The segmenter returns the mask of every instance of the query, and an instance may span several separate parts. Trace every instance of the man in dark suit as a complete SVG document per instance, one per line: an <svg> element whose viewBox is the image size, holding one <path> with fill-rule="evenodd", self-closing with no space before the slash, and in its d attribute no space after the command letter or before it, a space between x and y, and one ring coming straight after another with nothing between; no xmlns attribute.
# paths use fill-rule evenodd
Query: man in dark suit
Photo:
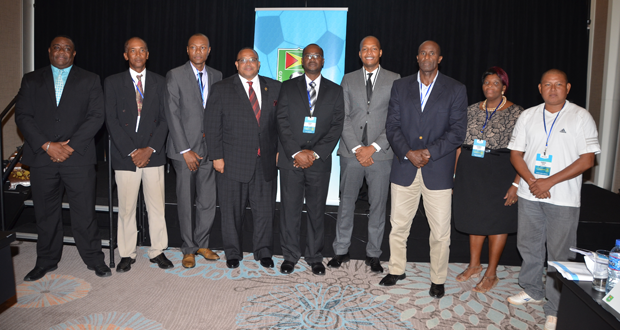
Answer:
<svg viewBox="0 0 620 330"><path fill-rule="evenodd" d="M377 38L369 36L361 40L359 55L364 67L345 75L341 84L343 88L345 104L345 118L341 141L338 152L341 166L340 189L340 203L338 211L336 238L332 244L336 255L327 265L331 267L337 267L350 259L349 252L354 220L355 203L364 180L367 180L370 209L368 217L368 242L366 248L366 262L373 272L382 273L383 269L379 259L382 253L381 249L386 221L386 205L389 188L389 177L393 153L387 140L385 129L390 92L393 82L400 78L399 74L386 70L378 64L382 55L381 44Z"/></svg>
<svg viewBox="0 0 620 330"><path fill-rule="evenodd" d="M325 275L325 268L322 262L323 257L321 253L324 245L324 216L330 176L332 159L331 154L337 143L342 132L344 117L344 101L342 87L322 77L321 71L324 64L323 51L317 44L311 44L304 48L302 63L305 75L286 81L282 85L277 107L278 131L280 140L278 164L280 169L281 211L280 231L284 261L281 266L281 272L287 274L292 273L297 262L301 256L300 239L301 215L305 197L308 217L306 246L304 255L314 274Z"/></svg>
<svg viewBox="0 0 620 330"><path fill-rule="evenodd" d="M168 131L164 110L165 81L163 77L144 68L149 55L147 44L142 39L135 37L128 40L125 44L124 58L129 62L129 70L108 77L105 81L105 101L106 123L112 142L110 155L115 173L119 204L117 241L121 260L117 267L117 272L129 271L136 258L137 227L136 222L136 209L139 190L142 182L148 216L151 246L147 253L151 261L163 269L172 268L173 264L167 259L163 251L168 245L168 240L165 217L165 199L164 168L166 158L164 145Z"/></svg>
<svg viewBox="0 0 620 330"><path fill-rule="evenodd" d="M96 158L94 136L103 124L104 104L99 76L72 65L76 53L73 41L69 37L61 36L55 38L48 49L51 65L27 74L23 77L16 107L16 122L25 139L22 163L31 166L31 187L37 225L37 256L36 267L25 276L24 281L34 281L40 279L48 272L55 270L61 258L63 245L62 204L63 191L66 191L70 206L71 226L76 245L84 263L100 277L112 276L110 268L105 264L95 214L95 170Z"/></svg>
<svg viewBox="0 0 620 330"><path fill-rule="evenodd" d="M444 285L447 275L450 239L451 197L456 150L465 139L467 120L467 104L466 89L464 85L438 72L438 66L442 59L439 45L433 41L426 41L419 46L417 58L419 69L418 74L409 76L394 82L390 99L386 127L387 137L395 154L390 177L391 185L391 221L392 227L389 238L390 250L389 274L379 283L386 286L394 285L398 280L405 278L406 254L406 246L412 221L417 211L420 197L423 196L424 207L431 232L429 239L430 251L430 278L432 283L429 293L432 297L441 298L445 293Z"/></svg>
<svg viewBox="0 0 620 330"><path fill-rule="evenodd" d="M169 131L167 146L167 154L173 164L177 177L176 185L178 216L181 231L183 260L182 265L186 268L193 268L195 264L195 254L198 253L208 260L218 260L219 256L208 248L210 231L215 216L216 206L216 184L212 163L209 159L203 127L205 108L211 85L221 80L221 72L209 67L205 63L211 50L209 40L205 35L197 33L189 38L187 49L189 60L186 64L169 71L166 77L165 110Z"/></svg>
<svg viewBox="0 0 620 330"><path fill-rule="evenodd" d="M238 73L213 85L205 116L205 128L209 157L216 171L217 187L221 216L222 235L227 267L236 269L244 255L241 246L243 220L245 212L245 207L248 201L252 210L253 222L253 252L255 260L259 260L263 267L273 268L272 251L272 237L277 175L277 147L276 106L281 84L277 81L258 75L260 64L257 53L252 48L244 48L238 54L235 63Z"/></svg>

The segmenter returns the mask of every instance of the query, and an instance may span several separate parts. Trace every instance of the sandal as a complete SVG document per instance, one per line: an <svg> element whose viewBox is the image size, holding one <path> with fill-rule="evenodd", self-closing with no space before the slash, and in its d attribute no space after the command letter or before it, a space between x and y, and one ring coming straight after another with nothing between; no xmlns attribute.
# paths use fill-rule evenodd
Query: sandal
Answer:
<svg viewBox="0 0 620 330"><path fill-rule="evenodd" d="M485 293L491 290L498 284L499 280L500 279L496 276L490 277L484 276L480 282L472 289L473 292L484 293ZM485 281L489 281L491 284L491 286L487 288L483 288L482 285Z"/></svg>
<svg viewBox="0 0 620 330"><path fill-rule="evenodd" d="M456 278L455 278L457 282L464 282L470 279L471 278L478 278L482 270L482 265L477 265L479 266L471 267L467 267L463 272L456 276ZM467 277L466 273L471 270L473 270L473 272L468 276Z"/></svg>

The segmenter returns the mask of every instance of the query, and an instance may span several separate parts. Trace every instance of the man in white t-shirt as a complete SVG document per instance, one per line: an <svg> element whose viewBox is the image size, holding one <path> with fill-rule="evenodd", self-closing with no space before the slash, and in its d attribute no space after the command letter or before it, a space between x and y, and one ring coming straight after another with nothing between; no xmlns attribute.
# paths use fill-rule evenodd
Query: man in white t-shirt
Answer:
<svg viewBox="0 0 620 330"><path fill-rule="evenodd" d="M545 260L545 243L548 261L566 261L571 255L569 247L576 244L576 235L579 217L582 177L582 173L593 166L595 157L600 151L596 126L592 116L584 109L565 100L571 88L565 73L555 68L544 73L538 88L545 102L523 112L516 124L508 147L511 151L511 162L522 178L517 193L519 197L517 246L523 259L522 267L519 276L519 285L525 290L507 300L513 305L521 305L527 303L542 303L544 297L548 300L544 306L546 318L545 329L555 329L560 293L555 286L555 279L548 276L544 286L542 276Z"/></svg>

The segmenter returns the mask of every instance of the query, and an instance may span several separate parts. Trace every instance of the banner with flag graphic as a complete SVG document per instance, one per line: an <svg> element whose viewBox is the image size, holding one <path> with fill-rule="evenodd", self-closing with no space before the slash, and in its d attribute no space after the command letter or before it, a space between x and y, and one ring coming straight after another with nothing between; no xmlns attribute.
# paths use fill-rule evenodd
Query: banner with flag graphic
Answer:
<svg viewBox="0 0 620 330"><path fill-rule="evenodd" d="M280 81L285 81L303 74L302 59L303 48L312 43L319 45L323 50L325 63L322 71L322 76L340 85L344 74L344 66L347 16L347 8L256 8L254 46L254 50L258 53L261 66L258 74ZM339 160L336 156L337 146L332 155L333 159L329 190L327 200L327 205L339 205L339 177L340 171Z"/></svg>

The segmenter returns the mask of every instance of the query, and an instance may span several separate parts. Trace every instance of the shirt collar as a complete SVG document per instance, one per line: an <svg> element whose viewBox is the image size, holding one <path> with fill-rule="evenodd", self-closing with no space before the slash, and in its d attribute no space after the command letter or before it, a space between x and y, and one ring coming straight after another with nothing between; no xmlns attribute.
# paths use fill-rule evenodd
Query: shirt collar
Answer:
<svg viewBox="0 0 620 330"><path fill-rule="evenodd" d="M417 76L417 81L425 87L429 87L433 85L439 75L439 71L437 71L437 73L435 77L429 86L424 85L421 81L420 78L420 71L418 71Z"/></svg>
<svg viewBox="0 0 620 330"><path fill-rule="evenodd" d="M69 73L73 65L70 66L66 68L62 69L60 69L52 65L51 64L52 71L54 75L58 75L57 74L62 72L64 74L65 72Z"/></svg>

